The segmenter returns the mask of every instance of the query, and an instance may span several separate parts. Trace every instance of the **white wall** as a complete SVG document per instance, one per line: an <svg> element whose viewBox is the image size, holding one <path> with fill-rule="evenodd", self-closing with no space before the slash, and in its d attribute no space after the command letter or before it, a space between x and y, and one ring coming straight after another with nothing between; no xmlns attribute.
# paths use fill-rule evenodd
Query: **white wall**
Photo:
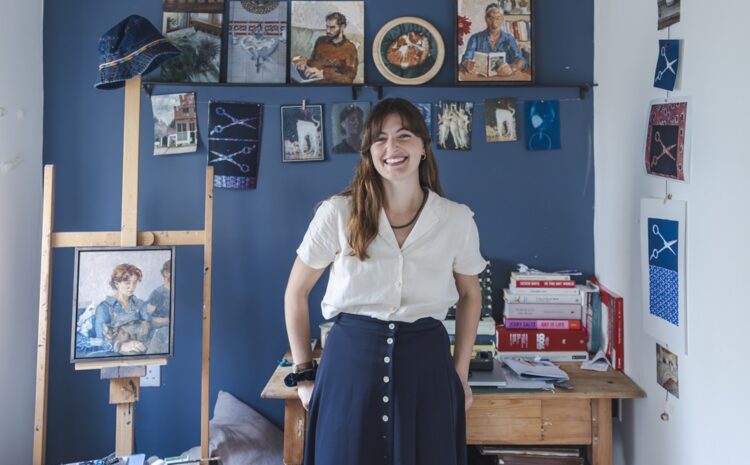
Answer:
<svg viewBox="0 0 750 465"><path fill-rule="evenodd" d="M595 233L596 270L602 281L624 296L626 309L626 372L647 392L648 398L625 403L623 423L615 421L615 464L651 465L750 464L746 447L750 366L747 362L750 310L747 305L750 227L750 143L750 94L747 85L750 68L747 33L750 5L744 0L701 2L683 0L681 22L671 27L670 38L684 40L680 67L681 87L671 94L692 96L689 117L693 123L691 183L668 182L674 198L687 201L687 277L688 353L679 355L680 399L669 398L672 409L670 422L662 422L659 417L665 403L665 391L656 384L655 341L642 330L638 224L640 198L665 196L665 180L645 175L643 149L649 100L666 96L666 92L652 87L659 38L667 38L668 30L656 31L657 0L595 1L595 79L599 83L595 99L595 156L596 180Z"/></svg>
<svg viewBox="0 0 750 465"><path fill-rule="evenodd" d="M0 297L0 400L0 464L31 464L33 430L36 346L40 256L43 100L42 51L43 0L24 0L3 2L0 17L0 117Z"/></svg>

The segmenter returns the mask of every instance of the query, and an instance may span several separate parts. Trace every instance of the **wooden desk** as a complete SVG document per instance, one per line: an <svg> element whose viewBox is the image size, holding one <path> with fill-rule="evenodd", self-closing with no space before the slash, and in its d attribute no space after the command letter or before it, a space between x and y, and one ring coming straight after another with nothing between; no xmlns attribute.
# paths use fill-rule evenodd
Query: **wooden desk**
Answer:
<svg viewBox="0 0 750 465"><path fill-rule="evenodd" d="M467 414L467 444L586 445L590 465L612 465L612 400L645 397L644 391L622 372L611 370L605 373L581 370L578 363L561 363L561 367L569 374L574 389L553 392L517 391L475 392L473 405ZM296 389L285 387L282 379L291 371L291 367L277 367L261 394L262 398L285 400L284 441L284 465L302 465L306 425L306 413L296 394ZM288 352L284 357L290 361L291 356ZM321 352L316 351L317 358Z"/></svg>

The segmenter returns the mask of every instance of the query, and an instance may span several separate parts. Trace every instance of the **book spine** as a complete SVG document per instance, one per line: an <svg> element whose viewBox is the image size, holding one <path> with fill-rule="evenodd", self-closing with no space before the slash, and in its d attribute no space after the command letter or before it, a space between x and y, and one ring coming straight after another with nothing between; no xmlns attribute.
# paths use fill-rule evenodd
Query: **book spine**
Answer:
<svg viewBox="0 0 750 465"><path fill-rule="evenodd" d="M538 287L520 288L512 286L508 288L508 293L519 295L532 295L536 294L549 295L569 295L580 296L580 292L577 287L565 288L550 288Z"/></svg>
<svg viewBox="0 0 750 465"><path fill-rule="evenodd" d="M571 279L571 275L559 274L545 274L529 273L511 272L511 279L522 280L545 280L566 281Z"/></svg>
<svg viewBox="0 0 750 465"><path fill-rule="evenodd" d="M616 370L623 371L624 369L624 315L623 300L620 296L614 299L615 316L614 314L615 321L614 330L614 358L613 362Z"/></svg>
<svg viewBox="0 0 750 465"><path fill-rule="evenodd" d="M585 330L572 331L570 330L556 330L552 331L540 330L525 330L509 329L502 326L498 326L497 333L497 343L498 351L585 351L588 340L588 336Z"/></svg>
<svg viewBox="0 0 750 465"><path fill-rule="evenodd" d="M497 350L497 358L512 357L534 358L538 356L545 359L555 362L578 361L583 361L588 360L589 357L587 351L557 351L553 352L523 351L507 351Z"/></svg>
<svg viewBox="0 0 750 465"><path fill-rule="evenodd" d="M569 280L541 280L511 279L512 287L520 289L523 288L547 288L551 289L564 288L575 288L576 284L575 281Z"/></svg>
<svg viewBox="0 0 750 465"><path fill-rule="evenodd" d="M508 318L504 320L504 326L508 329L529 329L552 330L580 330L582 326L580 320L544 320L522 319L516 319Z"/></svg>
<svg viewBox="0 0 750 465"><path fill-rule="evenodd" d="M582 314L582 306L578 304L506 304L504 311L505 318L516 319L552 319L575 320L581 320Z"/></svg>
<svg viewBox="0 0 750 465"><path fill-rule="evenodd" d="M496 335L494 331L492 335L477 335L474 344L477 345L491 345L496 343ZM456 338L455 334L449 334L449 339L451 344L454 344Z"/></svg>
<svg viewBox="0 0 750 465"><path fill-rule="evenodd" d="M537 304L542 303L544 304L559 303L582 304L582 297L580 293L570 294L548 293L550 294L519 294L510 292L507 288L504 292L504 301L507 303L530 303Z"/></svg>

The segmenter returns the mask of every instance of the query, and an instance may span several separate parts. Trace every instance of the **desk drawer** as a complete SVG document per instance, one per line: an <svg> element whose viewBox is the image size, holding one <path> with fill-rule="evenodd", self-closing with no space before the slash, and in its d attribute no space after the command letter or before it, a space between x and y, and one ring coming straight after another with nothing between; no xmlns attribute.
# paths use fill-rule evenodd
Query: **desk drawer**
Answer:
<svg viewBox="0 0 750 465"><path fill-rule="evenodd" d="M481 396L474 396L474 402L467 415L467 443L472 444L489 444L536 443L542 440L541 420L542 416L542 400L523 400L519 399L501 400L486 399Z"/></svg>
<svg viewBox="0 0 750 465"><path fill-rule="evenodd" d="M591 444L591 408L590 401L586 399L542 400L542 437L544 443L555 444Z"/></svg>

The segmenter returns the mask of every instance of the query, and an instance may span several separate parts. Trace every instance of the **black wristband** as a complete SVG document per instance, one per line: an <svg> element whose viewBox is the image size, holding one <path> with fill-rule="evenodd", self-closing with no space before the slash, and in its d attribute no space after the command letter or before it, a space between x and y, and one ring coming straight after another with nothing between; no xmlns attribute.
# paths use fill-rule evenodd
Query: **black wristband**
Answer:
<svg viewBox="0 0 750 465"><path fill-rule="evenodd" d="M309 369L306 369L298 373L292 372L287 375L284 379L284 384L288 387L292 387L297 386L300 381L314 381L316 376L317 368L317 363L313 362L313 367Z"/></svg>

